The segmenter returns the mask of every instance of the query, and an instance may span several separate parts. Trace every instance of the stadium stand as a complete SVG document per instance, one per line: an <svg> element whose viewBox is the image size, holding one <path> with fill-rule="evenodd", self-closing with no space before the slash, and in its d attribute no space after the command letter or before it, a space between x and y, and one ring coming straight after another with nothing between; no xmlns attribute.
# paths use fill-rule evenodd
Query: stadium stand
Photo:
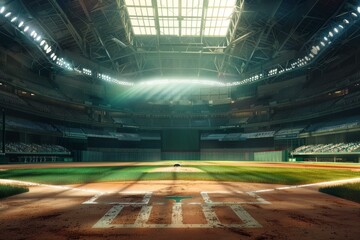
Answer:
<svg viewBox="0 0 360 240"><path fill-rule="evenodd" d="M201 135L201 140L206 141L212 141L216 140L219 141L224 138L227 134L214 134L208 133L204 133L202 134Z"/></svg>
<svg viewBox="0 0 360 240"><path fill-rule="evenodd" d="M360 149L360 142L355 142L353 143L345 143L329 144L325 144L307 145L296 148L291 154L306 153L312 154L317 153L346 153L353 152Z"/></svg>
<svg viewBox="0 0 360 240"><path fill-rule="evenodd" d="M86 134L84 132L81 128L71 127L59 125L55 125L63 134L63 136L68 137L70 137L84 139L86 138Z"/></svg>
<svg viewBox="0 0 360 240"><path fill-rule="evenodd" d="M119 140L124 141L140 141L141 139L140 135L139 134L125 133L120 133L110 132L110 136L111 135L115 137Z"/></svg>
<svg viewBox="0 0 360 240"><path fill-rule="evenodd" d="M304 130L306 126L297 126L299 127L294 127L281 129L275 133L274 138L277 139L290 139L299 137L299 134Z"/></svg>
<svg viewBox="0 0 360 240"><path fill-rule="evenodd" d="M266 131L262 132L246 133L242 134L242 137L247 139L264 138L269 138L274 137L275 131Z"/></svg>
<svg viewBox="0 0 360 240"><path fill-rule="evenodd" d="M58 132L56 128L54 128L51 124L45 123L41 123L33 121L20 118L12 117L10 117L10 116L6 118L6 123L7 127L15 129L21 128L19 129L24 129L42 132Z"/></svg>
<svg viewBox="0 0 360 240"><path fill-rule="evenodd" d="M322 122L314 124L308 127L307 130L309 132L314 132L318 133L323 132L329 132L341 130L345 130L360 127L360 116L356 114L356 116L347 117L330 121Z"/></svg>
<svg viewBox="0 0 360 240"><path fill-rule="evenodd" d="M115 138L115 137L111 135L106 131L98 129L82 128L83 131L87 137L91 137L108 138Z"/></svg>
<svg viewBox="0 0 360 240"><path fill-rule="evenodd" d="M23 106L27 106L27 103L19 97L17 95L2 91L0 93L0 101L5 104L18 105Z"/></svg>
<svg viewBox="0 0 360 240"><path fill-rule="evenodd" d="M7 154L8 153L67 153L70 151L69 150L61 146L57 145L41 145L37 144L19 143L7 143L5 146Z"/></svg>

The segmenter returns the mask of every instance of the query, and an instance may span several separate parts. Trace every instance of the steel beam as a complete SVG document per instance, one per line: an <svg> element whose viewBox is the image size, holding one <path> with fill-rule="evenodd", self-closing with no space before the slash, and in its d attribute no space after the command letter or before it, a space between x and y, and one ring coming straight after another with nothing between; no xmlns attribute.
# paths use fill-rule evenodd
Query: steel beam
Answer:
<svg viewBox="0 0 360 240"><path fill-rule="evenodd" d="M113 66L114 70L118 71L117 66L114 61L107 48L103 40L101 35L97 29L88 10L84 1L85 0L79 0L80 5L83 11L88 19L88 20L93 27L93 30L95 34L98 39L99 42L105 51L106 54L111 62Z"/></svg>
<svg viewBox="0 0 360 240"><path fill-rule="evenodd" d="M315 7L318 4L319 0L310 0L306 3L310 2L312 3L310 8L306 11L305 15L303 15L300 21L294 26L293 27L288 34L286 38L280 46L278 50L273 54L273 58L277 56L280 53L287 43L293 36L296 31L310 13Z"/></svg>
<svg viewBox="0 0 360 240"><path fill-rule="evenodd" d="M273 19L278 11L283 1L284 0L277 0L272 12L268 20L260 34L256 41L255 45L249 57L245 63L243 70L244 71L246 71L247 68L255 53L259 48L261 41L264 37L265 34L265 39L266 39L271 31L275 24L275 23L270 24ZM269 29L267 26L269 26L270 25Z"/></svg>
<svg viewBox="0 0 360 240"><path fill-rule="evenodd" d="M87 56L85 44L85 42L83 38L79 32L76 29L66 14L57 2L56 0L48 0L55 10L59 15L69 31L69 32L72 36L80 49L85 56Z"/></svg>

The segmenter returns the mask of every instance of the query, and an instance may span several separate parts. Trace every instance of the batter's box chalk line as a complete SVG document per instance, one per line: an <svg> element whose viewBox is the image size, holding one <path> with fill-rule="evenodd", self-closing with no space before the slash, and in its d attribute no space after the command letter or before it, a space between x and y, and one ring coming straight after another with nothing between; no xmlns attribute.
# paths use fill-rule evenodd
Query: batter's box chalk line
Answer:
<svg viewBox="0 0 360 240"><path fill-rule="evenodd" d="M144 195L142 203L130 203L128 202L124 203L104 202L103 204L110 204L114 205L92 228L260 228L263 226L257 222L241 205L246 204L270 204L270 203L253 193L246 193L237 191L239 192L199 192L205 202L199 205L201 208L207 223L205 224L185 224L183 221L183 210L182 206L186 205L181 202L174 202L171 211L171 224L149 224L148 221L152 212L154 204L149 205L149 201L152 195L152 192L143 192ZM240 194L247 194L257 200L253 202L213 202L209 196L208 193L215 194L224 194L224 196L235 193ZM135 222L130 224L114 224L113 222L116 217L121 214L122 210L128 206L136 206L141 207L140 211L137 216ZM223 224L219 219L214 208L219 206L226 207L232 210L240 221L242 224ZM102 204L96 201L103 194L99 194L82 204ZM125 192L121 192L118 194L130 194ZM186 203L190 205L195 203Z"/></svg>
<svg viewBox="0 0 360 240"><path fill-rule="evenodd" d="M104 201L98 201L99 198L105 195L105 193L100 192L88 200L82 203L83 204L99 204L118 205L133 205L131 206L138 205L147 205L149 202L152 195L152 192L148 192L144 191L145 192L137 191L129 191L125 192L118 192L117 195L122 196L134 196L143 195L143 197L141 201L139 202L116 202L110 201L112 202Z"/></svg>

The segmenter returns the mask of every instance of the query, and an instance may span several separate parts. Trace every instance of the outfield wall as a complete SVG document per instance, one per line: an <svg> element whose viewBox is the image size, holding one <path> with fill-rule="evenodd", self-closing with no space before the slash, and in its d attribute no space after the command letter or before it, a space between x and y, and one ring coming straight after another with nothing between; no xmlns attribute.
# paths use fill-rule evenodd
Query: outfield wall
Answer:
<svg viewBox="0 0 360 240"><path fill-rule="evenodd" d="M255 152L254 155L254 161L260 161L277 162L283 162L288 161L288 156L287 151L269 151L265 152Z"/></svg>
<svg viewBox="0 0 360 240"><path fill-rule="evenodd" d="M77 155L77 161L87 162L110 161L120 162L123 161L148 161L171 160L199 160L204 161L209 160L238 161L259 161L280 162L287 161L287 153L284 151L246 151L235 149L227 149L205 150L198 152L163 152L159 149L122 149L124 150L108 151L80 151Z"/></svg>
<svg viewBox="0 0 360 240"><path fill-rule="evenodd" d="M160 149L122 149L124 150L110 151L77 151L77 161L86 162L95 162L104 161L108 162L108 161L112 162L131 161L159 161L161 158L161 154Z"/></svg>
<svg viewBox="0 0 360 240"><path fill-rule="evenodd" d="M235 149L207 149L201 151L201 160L216 160L237 161L253 161L254 159L254 152L247 152Z"/></svg>

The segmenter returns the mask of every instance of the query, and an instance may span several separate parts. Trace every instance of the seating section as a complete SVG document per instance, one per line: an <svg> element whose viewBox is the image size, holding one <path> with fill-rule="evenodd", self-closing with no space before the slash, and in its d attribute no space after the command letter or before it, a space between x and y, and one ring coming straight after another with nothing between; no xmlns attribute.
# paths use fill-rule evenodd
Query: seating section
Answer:
<svg viewBox="0 0 360 240"><path fill-rule="evenodd" d="M274 137L275 131L266 131L262 132L246 133L242 134L243 139L244 138L249 139L261 138L265 138Z"/></svg>
<svg viewBox="0 0 360 240"><path fill-rule="evenodd" d="M57 145L43 145L35 144L17 143L9 143L5 145L5 148L6 152L15 153L69 153L69 150L61 146Z"/></svg>
<svg viewBox="0 0 360 240"><path fill-rule="evenodd" d="M43 113L50 114L54 116L56 116L62 119L71 120L75 119L79 121L87 122L91 120L86 114L79 111L68 109L64 107L57 106L51 105L44 103L39 102L30 100L28 100L29 104L36 110Z"/></svg>
<svg viewBox="0 0 360 240"><path fill-rule="evenodd" d="M67 137L71 137L83 139L87 137L86 136L84 132L81 128L71 127L64 126L60 125L55 125L63 134L63 135Z"/></svg>
<svg viewBox="0 0 360 240"><path fill-rule="evenodd" d="M90 137L108 138L115 138L114 136L110 135L108 131L98 129L82 128L82 129L87 136Z"/></svg>
<svg viewBox="0 0 360 240"><path fill-rule="evenodd" d="M353 152L359 150L360 146L360 142L355 142L353 143L347 143L327 144L306 145L296 148L292 153L292 154L303 153L346 153Z"/></svg>
<svg viewBox="0 0 360 240"><path fill-rule="evenodd" d="M19 118L11 117L7 117L6 119L6 123L7 127L12 128L17 128L35 131L46 132L54 132L54 133L58 132L52 125L45 123L40 123L29 120Z"/></svg>
<svg viewBox="0 0 360 240"><path fill-rule="evenodd" d="M308 130L310 132L330 132L340 130L344 130L353 128L360 127L360 116L359 115L346 118L324 122L312 125Z"/></svg>
<svg viewBox="0 0 360 240"><path fill-rule="evenodd" d="M0 94L0 102L4 103L5 104L16 105L25 106L28 104L19 97L17 95L5 92L2 91Z"/></svg>
<svg viewBox="0 0 360 240"><path fill-rule="evenodd" d="M118 140L123 141L140 141L141 139L140 135L139 134L125 133L120 133L110 132L110 134L118 139Z"/></svg>

